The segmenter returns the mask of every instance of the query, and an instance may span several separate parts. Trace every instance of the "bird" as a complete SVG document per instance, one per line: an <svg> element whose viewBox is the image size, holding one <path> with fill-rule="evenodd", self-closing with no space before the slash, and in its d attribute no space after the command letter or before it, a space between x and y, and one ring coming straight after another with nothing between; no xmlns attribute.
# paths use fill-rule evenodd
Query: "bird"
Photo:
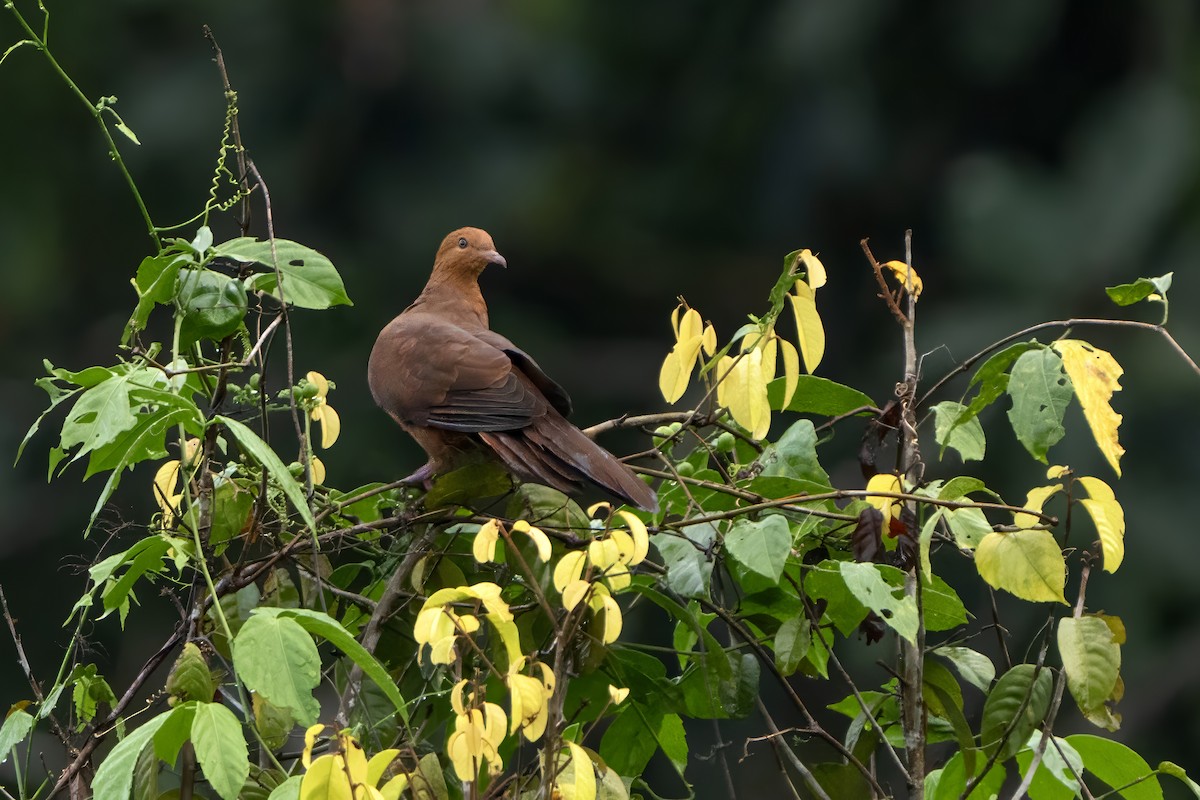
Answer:
<svg viewBox="0 0 1200 800"><path fill-rule="evenodd" d="M653 512L658 510L656 492L633 471L565 418L572 412L568 393L545 373L530 355L489 327L488 311L477 280L488 265L508 266L487 231L466 226L448 234L439 245L429 280L416 300L382 329L368 359L368 383L375 402L425 450L429 461L403 481L428 487L436 476L483 456L496 459L515 477L575 495L589 483L616 500Z"/></svg>

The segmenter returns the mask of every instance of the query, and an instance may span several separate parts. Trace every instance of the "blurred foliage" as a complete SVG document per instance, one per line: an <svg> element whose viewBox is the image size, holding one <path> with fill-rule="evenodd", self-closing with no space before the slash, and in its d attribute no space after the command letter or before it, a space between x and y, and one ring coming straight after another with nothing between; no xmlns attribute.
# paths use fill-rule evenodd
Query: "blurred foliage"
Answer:
<svg viewBox="0 0 1200 800"><path fill-rule="evenodd" d="M207 185L225 105L200 24L210 24L226 52L256 161L272 188L276 226L335 257L358 304L296 332L301 344L340 386L346 445L327 464L352 482L387 465L400 475L420 458L370 405L363 375L374 332L417 293L440 235L463 223L493 232L511 267L486 277L494 324L527 346L579 401L581 423L647 407L654 369L670 333L661 322L680 290L726 328L759 300L749 270L769 275L778 255L803 241L843 278L825 296L827 313L851 321L826 355L826 374L884 396L898 370L899 352L879 350L878 330L889 323L870 296L871 278L855 242L868 235L880 256L898 256L903 228L915 228L916 261L930 286L918 330L929 348L926 367L941 369L1003 333L1052 314L1106 313L1100 286L1175 270L1176 335L1186 346L1200 337L1186 310L1200 300L1191 261L1200 247L1197 127L1200 116L1200 12L1191 0L844 2L555 3L548 0L322 3L115 0L55 7L55 46L91 95L112 94L143 146L126 150L130 166L160 218L184 218ZM147 249L136 211L86 118L33 52L17 52L0 69L4 174L0 197L0 367L7 412L0 420L0 450L11 454L43 401L33 381L43 356L72 368L107 362L131 296L120 279ZM1114 345L1132 386L1154 377L1161 395L1120 398L1130 450L1122 496L1141 529L1131 532L1128 582L1143 589L1122 599L1123 616L1145 641L1130 651L1125 678L1158 691L1126 707L1124 733L1176 761L1200 750L1200 724L1188 710L1200 697L1185 664L1200 645L1193 609L1200 594L1189 559L1160 555L1191 552L1195 537L1177 520L1197 437L1188 426L1195 384L1150 337ZM44 466L28 458L1 488L0 575L18 614L34 612L22 593L69 604L28 579L55 570L72 583L74 562L54 563L96 489L44 484ZM48 630L45 643L26 635L31 657L56 650L67 633ZM0 18L0 43L20 38L10 19ZM574 314L583 294L606 315ZM630 380L594 380L620 369Z"/></svg>

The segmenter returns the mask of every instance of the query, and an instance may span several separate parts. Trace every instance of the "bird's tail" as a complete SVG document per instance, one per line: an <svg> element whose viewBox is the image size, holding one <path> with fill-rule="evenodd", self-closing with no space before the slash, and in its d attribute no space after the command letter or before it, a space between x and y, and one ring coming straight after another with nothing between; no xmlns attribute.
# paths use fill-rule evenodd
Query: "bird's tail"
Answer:
<svg viewBox="0 0 1200 800"><path fill-rule="evenodd" d="M484 432L479 435L514 473L531 481L548 485L567 493L577 492L584 483L591 483L617 499L651 512L658 511L657 497L654 490L639 478L624 464L585 435L557 413L551 412L535 420L533 424L519 431Z"/></svg>

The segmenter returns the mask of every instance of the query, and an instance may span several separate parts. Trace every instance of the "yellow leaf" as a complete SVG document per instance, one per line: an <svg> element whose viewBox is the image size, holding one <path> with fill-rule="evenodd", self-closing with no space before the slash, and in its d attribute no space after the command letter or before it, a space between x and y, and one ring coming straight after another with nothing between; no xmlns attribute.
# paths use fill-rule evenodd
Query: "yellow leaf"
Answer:
<svg viewBox="0 0 1200 800"><path fill-rule="evenodd" d="M313 409L313 417L320 421L322 434L321 441L321 449L328 449L336 442L340 433L340 418L337 412L327 403L323 402Z"/></svg>
<svg viewBox="0 0 1200 800"><path fill-rule="evenodd" d="M543 735L548 718L548 709L547 702L549 698L544 685L539 679L524 675L509 675L508 680L512 713L510 721L509 734L515 734L519 728L527 741L535 741Z"/></svg>
<svg viewBox="0 0 1200 800"><path fill-rule="evenodd" d="M628 697L630 690L627 688L619 688L610 684L608 688L609 689L610 701L615 705L619 705Z"/></svg>
<svg viewBox="0 0 1200 800"><path fill-rule="evenodd" d="M315 456L312 455L310 469L311 469L312 481L314 485L320 485L324 484L326 477L326 469L322 461Z"/></svg>
<svg viewBox="0 0 1200 800"><path fill-rule="evenodd" d="M718 362L715 373L718 381L716 388L717 392L717 401L719 405L728 407L729 385L727 381L735 362L734 358L730 356L723 356Z"/></svg>
<svg viewBox="0 0 1200 800"><path fill-rule="evenodd" d="M692 353L690 358L686 358L681 345L677 343L667 355L660 370L659 383L660 391L667 403L674 403L683 395L689 384L695 357Z"/></svg>
<svg viewBox="0 0 1200 800"><path fill-rule="evenodd" d="M408 788L409 780L407 774L401 773L390 780L382 787L381 794L384 800L400 800L401 794Z"/></svg>
<svg viewBox="0 0 1200 800"><path fill-rule="evenodd" d="M153 482L154 496L165 517L164 522L168 527L172 527L174 523L174 505L170 500L175 494L174 488L177 484L180 470L180 460L170 460L161 465L156 472Z"/></svg>
<svg viewBox="0 0 1200 800"><path fill-rule="evenodd" d="M1108 352L1094 347L1084 341L1063 339L1056 342L1051 346L1062 358L1064 368L1070 378L1094 438L1102 453L1119 477L1121 473L1119 461L1125 450L1118 441L1118 430L1122 417L1113 410L1110 403L1113 393L1121 390L1119 380L1124 370Z"/></svg>
<svg viewBox="0 0 1200 800"><path fill-rule="evenodd" d="M561 591L563 606L567 611L573 610L589 591L592 585L586 581L580 580L574 580L568 584Z"/></svg>
<svg viewBox="0 0 1200 800"><path fill-rule="evenodd" d="M826 271L821 261L808 249L801 249L799 257L805 268L805 273L807 282L810 287L815 290L823 286L827 281L827 276Z"/></svg>
<svg viewBox="0 0 1200 800"><path fill-rule="evenodd" d="M463 716L466 712L462 692L469 682L465 679L460 679L451 690L450 697L452 708L458 716Z"/></svg>
<svg viewBox="0 0 1200 800"><path fill-rule="evenodd" d="M372 786L377 786L384 774L387 768L400 753L399 749L386 749L376 754L369 760L367 770L367 783Z"/></svg>
<svg viewBox="0 0 1200 800"><path fill-rule="evenodd" d="M618 640L623 624L622 614L618 604L606 590L602 591L598 590L593 593L589 600L589 604L595 613L604 613L604 631L602 638L603 644L609 644Z"/></svg>
<svg viewBox="0 0 1200 800"><path fill-rule="evenodd" d="M785 409L791 402L797 389L800 370L799 361L799 355L794 345L782 338L778 338L779 348L782 355L785 383L783 402Z"/></svg>
<svg viewBox="0 0 1200 800"><path fill-rule="evenodd" d="M623 519L629 530L633 540L634 546L633 554L627 562L631 565L635 565L640 563L647 557L649 544L647 528L640 518L628 511L618 509L616 513Z"/></svg>
<svg viewBox="0 0 1200 800"><path fill-rule="evenodd" d="M564 592L566 586L580 578L588 555L583 551L571 551L564 554L555 567L553 574L553 584L560 593Z"/></svg>
<svg viewBox="0 0 1200 800"><path fill-rule="evenodd" d="M305 736L305 745L303 749L301 758L302 764L306 769L310 767L312 751L315 744L316 737L323 731L326 726L322 724L315 724L306 729Z"/></svg>
<svg viewBox="0 0 1200 800"><path fill-rule="evenodd" d="M702 348L705 353L710 356L714 354L717 346L716 334L711 322L705 326L701 339Z"/></svg>
<svg viewBox="0 0 1200 800"><path fill-rule="evenodd" d="M800 351L806 370L811 374L815 371L823 357L825 346L825 336L822 323L815 302L815 296L811 287L803 281L796 281L795 294L788 295L796 321Z"/></svg>
<svg viewBox="0 0 1200 800"><path fill-rule="evenodd" d="M1062 483L1032 488L1028 493L1023 507L1035 512L1041 512L1046 501L1063 489ZM1014 512L1014 525L1021 528L1030 528L1039 524L1040 520L1035 514L1024 512Z"/></svg>
<svg viewBox="0 0 1200 800"><path fill-rule="evenodd" d="M539 559L543 562L548 562L552 554L552 548L550 540L543 531L531 525L525 520L518 520L512 525L512 532L523 532L533 541L537 549Z"/></svg>
<svg viewBox="0 0 1200 800"><path fill-rule="evenodd" d="M1058 480L1071 472L1070 467L1061 465L1051 465L1047 470L1047 480Z"/></svg>
<svg viewBox="0 0 1200 800"><path fill-rule="evenodd" d="M903 289L908 290L908 276L911 275L912 287L914 297L919 297L923 289L922 281L914 269L910 270L908 266L903 261L893 260L880 265L892 272Z"/></svg>
<svg viewBox="0 0 1200 800"><path fill-rule="evenodd" d="M502 620L493 615L488 615L488 619L493 629L499 636L506 650L511 663L522 656L520 644L519 632L515 622L511 620Z"/></svg>
<svg viewBox="0 0 1200 800"><path fill-rule="evenodd" d="M314 760L305 773L301 783L299 795L300 800L354 800L350 782L346 772L344 760L340 755L326 754Z"/></svg>
<svg viewBox="0 0 1200 800"><path fill-rule="evenodd" d="M723 381L726 386L722 403L726 405L735 421L747 429L755 439L762 439L770 429L770 409L767 393L767 380L763 374L762 350L754 349L743 354L733 363Z"/></svg>
<svg viewBox="0 0 1200 800"><path fill-rule="evenodd" d="M975 550L975 559L978 572L988 584L1031 602L1056 602L1067 604L1064 596L1065 578L1065 561L1059 546L1051 533L1045 530L1023 530L1007 533L992 533L985 536Z"/></svg>
<svg viewBox="0 0 1200 800"><path fill-rule="evenodd" d="M596 786L595 771L591 760L584 749L573 742L567 742L568 759L556 780L558 790L563 800L596 800Z"/></svg>
<svg viewBox="0 0 1200 800"><path fill-rule="evenodd" d="M472 550L474 559L479 563L486 563L494 561L496 556L496 548L499 536L499 521L492 519L482 525L473 540Z"/></svg>
<svg viewBox="0 0 1200 800"><path fill-rule="evenodd" d="M346 771L352 785L355 786L367 783L368 773L368 761L360 743L351 736L344 734L338 736Z"/></svg>
<svg viewBox="0 0 1200 800"><path fill-rule="evenodd" d="M893 494L903 492L902 485L898 476L888 473L878 473L869 479L866 488L867 493L889 493ZM868 503L878 509L886 517L899 518L902 501L895 498L875 495L869 495L866 499Z"/></svg>
<svg viewBox="0 0 1200 800"><path fill-rule="evenodd" d="M1085 488L1090 498L1080 501L1091 517L1097 529L1104 558L1104 569L1110 573L1115 572L1123 561L1125 525L1123 510L1109 486L1101 480L1091 477L1080 477L1077 482Z"/></svg>

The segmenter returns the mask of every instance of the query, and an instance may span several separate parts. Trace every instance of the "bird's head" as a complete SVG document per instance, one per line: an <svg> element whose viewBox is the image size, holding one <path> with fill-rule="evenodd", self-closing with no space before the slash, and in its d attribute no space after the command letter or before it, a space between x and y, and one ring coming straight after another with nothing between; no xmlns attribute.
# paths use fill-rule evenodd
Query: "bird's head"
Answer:
<svg viewBox="0 0 1200 800"><path fill-rule="evenodd" d="M465 227L452 232L445 237L438 250L435 261L435 271L446 271L462 277L476 279L489 264L495 264L506 268L506 260L497 251L491 236L487 232L477 228Z"/></svg>

